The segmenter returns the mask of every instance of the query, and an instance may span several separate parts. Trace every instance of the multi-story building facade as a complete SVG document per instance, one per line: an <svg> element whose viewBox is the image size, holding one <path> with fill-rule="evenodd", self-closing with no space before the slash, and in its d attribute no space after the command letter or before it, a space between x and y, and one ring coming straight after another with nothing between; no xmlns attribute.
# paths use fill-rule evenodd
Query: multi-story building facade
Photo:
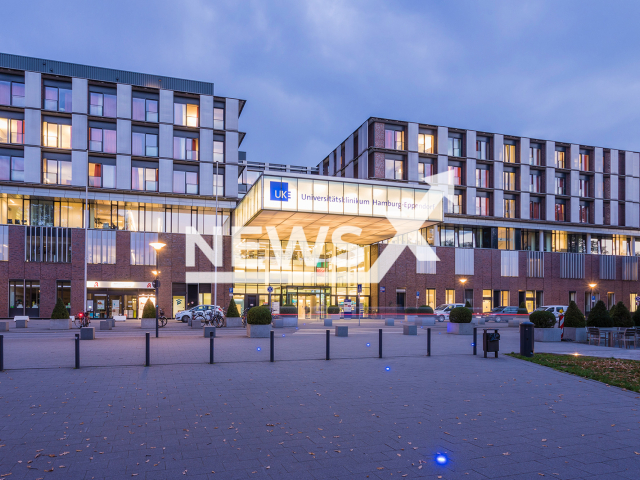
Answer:
<svg viewBox="0 0 640 480"><path fill-rule="evenodd" d="M269 285L276 301L296 304L301 312L324 314L326 307L358 296L365 310L469 300L478 311L501 305L566 304L571 298L588 310L591 293L611 302L621 300L634 309L638 286L640 163L638 153L374 118L368 120L315 168L249 161L239 148L244 137L238 122L246 101L217 95L210 83L0 54L0 317L48 317L60 296L73 314L82 310L86 289L87 305L95 316L139 316L147 299L156 300L150 284L159 270L159 304L171 312L193 303L227 303L230 295L243 306L267 302ZM388 245L408 245L383 276L373 275ZM436 177L450 187L443 203L434 208L432 183ZM405 206L416 208L429 206L429 214L419 222ZM157 241L166 244L157 257L149 244ZM294 227L303 227L307 237L299 243ZM426 249L435 250L439 261L424 255ZM399 222L410 229L397 234ZM220 258L215 269L211 250ZM283 262L283 250L292 258Z"/></svg>
<svg viewBox="0 0 640 480"><path fill-rule="evenodd" d="M445 200L444 222L422 231L412 242L422 242L435 248L440 261L431 266L421 265L407 250L381 283L391 286L376 302L380 305L413 304L417 291L431 304L470 301L476 310L525 302L529 309L541 304L566 304L573 299L582 309L589 310L592 296L609 304L621 300L633 310L640 290L638 283L640 172L639 153L635 152L378 118L370 118L318 165L321 175L365 179L378 179L395 184L420 185L442 177L454 190ZM377 247L384 250L386 242L381 242Z"/></svg>

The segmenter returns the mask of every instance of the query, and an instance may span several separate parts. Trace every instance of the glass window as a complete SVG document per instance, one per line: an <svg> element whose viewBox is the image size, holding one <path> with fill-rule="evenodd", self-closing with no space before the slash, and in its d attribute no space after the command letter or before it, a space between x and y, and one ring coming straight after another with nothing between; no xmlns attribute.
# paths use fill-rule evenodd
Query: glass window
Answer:
<svg viewBox="0 0 640 480"><path fill-rule="evenodd" d="M44 109L63 112L72 112L72 90L62 88L46 86L45 90Z"/></svg>
<svg viewBox="0 0 640 480"><path fill-rule="evenodd" d="M418 151L421 153L434 153L433 150L434 140L434 136L430 134L426 134L418 134Z"/></svg>
<svg viewBox="0 0 640 480"><path fill-rule="evenodd" d="M89 229L87 233L88 246L87 251L87 263L92 264L116 264L116 231L106 231Z"/></svg>
<svg viewBox="0 0 640 480"><path fill-rule="evenodd" d="M587 178L580 178L579 181L579 196L584 198L585 197L589 197L589 182Z"/></svg>
<svg viewBox="0 0 640 480"><path fill-rule="evenodd" d="M541 191L540 187L541 187L540 177L541 176L536 173L530 173L529 178L530 182L529 183L529 192L534 193L540 193Z"/></svg>
<svg viewBox="0 0 640 480"><path fill-rule="evenodd" d="M47 184L70 185L71 183L71 162L69 161L54 160L43 158L43 183Z"/></svg>
<svg viewBox="0 0 640 480"><path fill-rule="evenodd" d="M508 190L513 191L517 190L516 185L516 176L515 172L503 171L503 186L504 190Z"/></svg>
<svg viewBox="0 0 640 480"><path fill-rule="evenodd" d="M108 153L116 153L116 143L117 139L116 130L111 130L95 128L90 128L90 133L89 150L94 151Z"/></svg>
<svg viewBox="0 0 640 480"><path fill-rule="evenodd" d="M43 122L43 146L56 148L71 149L71 125L64 125L47 122Z"/></svg>
<svg viewBox="0 0 640 480"><path fill-rule="evenodd" d="M433 166L432 164L424 163L419 163L418 166L418 177L419 181L426 182L427 182L429 178L433 175Z"/></svg>
<svg viewBox="0 0 640 480"><path fill-rule="evenodd" d="M580 202L579 209L579 222L582 223L589 223L589 216L590 210L589 205L585 202Z"/></svg>
<svg viewBox="0 0 640 480"><path fill-rule="evenodd" d="M136 167L132 167L132 189L142 191L157 191L158 173L158 169L152 168Z"/></svg>
<svg viewBox="0 0 640 480"><path fill-rule="evenodd" d="M515 228L510 228L498 227L498 249L503 250L515 250Z"/></svg>
<svg viewBox="0 0 640 480"><path fill-rule="evenodd" d="M43 262L66 263L71 262L71 251L72 247L71 238L71 228L51 227L31 226L26 228L25 249L27 262Z"/></svg>
<svg viewBox="0 0 640 480"><path fill-rule="evenodd" d="M130 250L131 254L130 261L130 265L156 265L156 251L148 244L158 242L158 237L157 233L144 233L132 232L130 238Z"/></svg>
<svg viewBox="0 0 640 480"><path fill-rule="evenodd" d="M214 141L213 144L213 160L214 162L223 163L224 161L224 142L222 141Z"/></svg>
<svg viewBox="0 0 640 480"><path fill-rule="evenodd" d="M515 163L516 161L516 148L515 144L504 144L504 162L507 163Z"/></svg>
<svg viewBox="0 0 640 480"><path fill-rule="evenodd" d="M385 148L389 149L398 150L404 150L404 131L399 131L395 130L385 129Z"/></svg>
<svg viewBox="0 0 640 480"><path fill-rule="evenodd" d="M198 195L198 176L197 172L174 171L173 184L173 193L188 194Z"/></svg>
<svg viewBox="0 0 640 480"><path fill-rule="evenodd" d="M89 163L89 186L100 188L115 188L116 176L116 165L107 165L95 163Z"/></svg>
<svg viewBox="0 0 640 480"><path fill-rule="evenodd" d="M516 203L515 199L506 199L505 197L504 202L504 218L516 218Z"/></svg>
<svg viewBox="0 0 640 480"><path fill-rule="evenodd" d="M448 168L448 185L462 185L462 167L449 165Z"/></svg>
<svg viewBox="0 0 640 480"><path fill-rule="evenodd" d="M199 106L192 104L184 104L174 103L174 124L179 125L193 127L199 127L198 117L199 119Z"/></svg>
<svg viewBox="0 0 640 480"><path fill-rule="evenodd" d="M104 94L102 93L90 92L90 99L89 114L95 116L113 117L114 119L117 115L117 99L116 95Z"/></svg>
<svg viewBox="0 0 640 480"><path fill-rule="evenodd" d="M453 289L446 289L445 294L445 303L450 304L456 303L455 302L455 290Z"/></svg>
<svg viewBox="0 0 640 480"><path fill-rule="evenodd" d="M487 197L476 197L476 215L483 216L488 216L490 215L489 211L489 198Z"/></svg>
<svg viewBox="0 0 640 480"><path fill-rule="evenodd" d="M558 195L566 195L566 181L565 177L560 177L556 176L555 181L555 194Z"/></svg>
<svg viewBox="0 0 640 480"><path fill-rule="evenodd" d="M459 214L463 213L462 208L462 193L456 192L452 195L447 195L447 213L455 214Z"/></svg>
<svg viewBox="0 0 640 480"><path fill-rule="evenodd" d="M224 184L224 175L222 174L215 174L214 172L213 179L213 195L223 196L224 194L223 190Z"/></svg>
<svg viewBox="0 0 640 480"><path fill-rule="evenodd" d="M556 203L555 206L555 220L558 221L565 221L565 204L563 203Z"/></svg>
<svg viewBox="0 0 640 480"><path fill-rule="evenodd" d="M7 143L24 144L24 120L14 119L0 118L0 143Z"/></svg>
<svg viewBox="0 0 640 480"><path fill-rule="evenodd" d="M539 201L532 201L534 200L530 201L530 219L541 219L541 210L540 205L541 205Z"/></svg>
<svg viewBox="0 0 640 480"><path fill-rule="evenodd" d="M178 137L174 137L174 159L185 160L191 160L198 161L198 139Z"/></svg>
<svg viewBox="0 0 640 480"><path fill-rule="evenodd" d="M401 160L385 159L385 178L390 179L403 180L403 161Z"/></svg>
<svg viewBox="0 0 640 480"><path fill-rule="evenodd" d="M580 153L579 156L579 169L582 171L589 171L590 169L590 165L589 161L590 157L588 153Z"/></svg>
<svg viewBox="0 0 640 480"><path fill-rule="evenodd" d="M158 101L156 100L140 98L132 98L132 119L138 121L144 121L158 123Z"/></svg>
<svg viewBox="0 0 640 480"><path fill-rule="evenodd" d="M555 167L558 168L565 168L565 152L563 151L555 151Z"/></svg>
<svg viewBox="0 0 640 480"><path fill-rule="evenodd" d="M476 142L476 158L485 160L489 157L487 156L488 148L487 150L488 145L488 141L485 139L478 139ZM459 156L461 155L456 155Z"/></svg>
<svg viewBox="0 0 640 480"><path fill-rule="evenodd" d="M537 145L533 146L531 146L529 150L529 164L532 165L537 165L537 166L541 165L541 156L542 158L541 152L542 152L541 148Z"/></svg>
<svg viewBox="0 0 640 480"><path fill-rule="evenodd" d="M222 108L214 108L214 129L220 130L224 130L224 109Z"/></svg>
<svg viewBox="0 0 640 480"><path fill-rule="evenodd" d="M476 171L476 187L481 188L490 188L489 185L489 178L490 178L488 169L483 169L477 168Z"/></svg>
<svg viewBox="0 0 640 480"><path fill-rule="evenodd" d="M0 105L11 105L11 82L7 81L0 81Z"/></svg>
<svg viewBox="0 0 640 480"><path fill-rule="evenodd" d="M448 155L451 156L462 157L462 139L455 137L448 137Z"/></svg>
<svg viewBox="0 0 640 480"><path fill-rule="evenodd" d="M158 135L156 134L133 132L132 135L132 155L137 156L145 156L158 157Z"/></svg>

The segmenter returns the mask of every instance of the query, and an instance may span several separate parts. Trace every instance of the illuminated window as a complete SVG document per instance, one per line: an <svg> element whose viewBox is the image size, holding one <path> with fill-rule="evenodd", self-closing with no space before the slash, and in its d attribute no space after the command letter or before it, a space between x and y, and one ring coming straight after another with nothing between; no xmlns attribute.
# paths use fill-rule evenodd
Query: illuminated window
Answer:
<svg viewBox="0 0 640 480"><path fill-rule="evenodd" d="M433 153L434 135L421 133L422 134L418 134L418 151L421 153Z"/></svg>
<svg viewBox="0 0 640 480"><path fill-rule="evenodd" d="M445 303L450 304L456 303L455 302L455 290L453 289L446 289L445 294Z"/></svg>
<svg viewBox="0 0 640 480"><path fill-rule="evenodd" d="M565 167L565 154L564 147L557 147L563 149L561 150L556 150L555 153L555 167L564 169Z"/></svg>
<svg viewBox="0 0 640 480"><path fill-rule="evenodd" d="M24 120L18 119L0 118L0 143L5 143L24 144Z"/></svg>
<svg viewBox="0 0 640 480"><path fill-rule="evenodd" d="M504 203L504 218L515 218L517 217L516 212L516 203L515 199L509 199L505 198L503 199Z"/></svg>
<svg viewBox="0 0 640 480"><path fill-rule="evenodd" d="M584 150L579 152L579 169L582 171L589 171L590 169L590 156L588 152L589 151Z"/></svg>
<svg viewBox="0 0 640 480"><path fill-rule="evenodd" d="M504 190L509 190L513 191L517 190L516 185L516 175L514 171L503 171L503 186Z"/></svg>
<svg viewBox="0 0 640 480"><path fill-rule="evenodd" d="M385 178L390 179L403 180L403 161L401 160L385 159Z"/></svg>
<svg viewBox="0 0 640 480"><path fill-rule="evenodd" d="M404 131L400 130L385 129L385 148L389 149L398 150L404 150Z"/></svg>
<svg viewBox="0 0 640 480"><path fill-rule="evenodd" d="M111 165L96 163L89 163L89 186L97 188L108 188L112 189L116 188L116 165Z"/></svg>
<svg viewBox="0 0 640 480"><path fill-rule="evenodd" d="M183 126L194 127L199 127L198 117L199 119L199 106L194 104L174 103L174 124Z"/></svg>
<svg viewBox="0 0 640 480"><path fill-rule="evenodd" d="M516 148L515 141L513 144L509 144L505 143L503 147L504 147L504 162L507 163L515 163L516 161Z"/></svg>
<svg viewBox="0 0 640 480"><path fill-rule="evenodd" d="M498 249L503 250L515 250L515 228L510 228L498 227Z"/></svg>
<svg viewBox="0 0 640 480"><path fill-rule="evenodd" d="M56 148L71 149L71 125L65 125L53 123L45 121L43 124L43 146Z"/></svg>

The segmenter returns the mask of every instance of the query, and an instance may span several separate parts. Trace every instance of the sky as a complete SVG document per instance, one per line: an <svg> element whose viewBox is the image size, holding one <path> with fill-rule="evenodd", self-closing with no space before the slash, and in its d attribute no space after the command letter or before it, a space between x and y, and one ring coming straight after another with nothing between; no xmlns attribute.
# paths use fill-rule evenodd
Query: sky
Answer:
<svg viewBox="0 0 640 480"><path fill-rule="evenodd" d="M640 1L508 1L270 0L167 0L24 1L3 3L0 52L212 82L216 94L247 100L239 126L247 135L241 147L250 161L316 166L370 116L588 145L640 151L640 24Z"/></svg>

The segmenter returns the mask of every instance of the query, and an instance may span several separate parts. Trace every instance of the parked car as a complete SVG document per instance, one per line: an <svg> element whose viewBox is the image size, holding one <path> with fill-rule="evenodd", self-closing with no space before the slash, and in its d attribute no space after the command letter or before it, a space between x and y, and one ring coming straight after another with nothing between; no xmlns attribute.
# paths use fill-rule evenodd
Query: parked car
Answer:
<svg viewBox="0 0 640 480"><path fill-rule="evenodd" d="M556 318L556 322L558 322L559 318L560 315L565 313L567 311L568 307L569 306L557 305L550 305L548 306L541 306L536 309L536 311L548 311L554 313L554 314Z"/></svg>
<svg viewBox="0 0 640 480"><path fill-rule="evenodd" d="M203 312L209 310L217 310L221 312L224 317L224 313L220 307L216 305L199 305L189 309L177 312L176 315L176 320L185 323L194 317L197 312L201 311Z"/></svg>
<svg viewBox="0 0 640 480"><path fill-rule="evenodd" d="M439 306L433 311L438 321L439 322L449 321L449 314L452 309L458 307L464 307L464 304L460 303L455 303L451 304L443 304Z"/></svg>
<svg viewBox="0 0 640 480"><path fill-rule="evenodd" d="M492 309L490 313L485 314L485 322L492 321L497 323L506 322L508 321L508 315L513 315L518 313L518 307L514 306L500 306Z"/></svg>

